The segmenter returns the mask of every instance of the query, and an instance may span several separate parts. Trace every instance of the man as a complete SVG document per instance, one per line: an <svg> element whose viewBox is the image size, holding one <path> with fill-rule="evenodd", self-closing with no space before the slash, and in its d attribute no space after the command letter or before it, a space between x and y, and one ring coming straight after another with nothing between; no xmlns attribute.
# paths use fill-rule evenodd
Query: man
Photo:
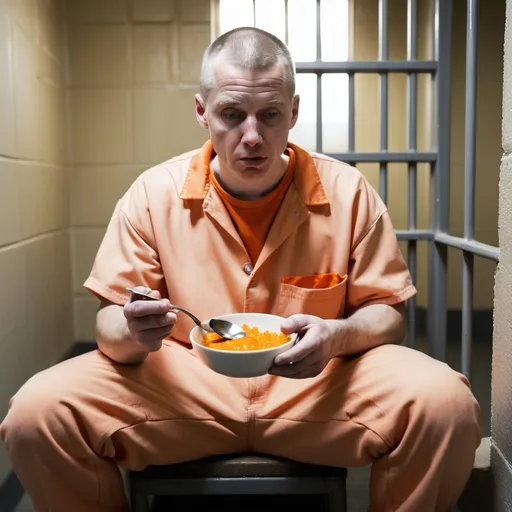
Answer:
<svg viewBox="0 0 512 512"><path fill-rule="evenodd" d="M290 53L278 39L257 29L240 29L221 36L205 52L201 77L201 93L196 96L196 119L210 132L210 139L201 149L176 157L143 173L118 203L85 286L101 300L96 329L99 350L65 362L32 377L15 396L0 431L15 468L38 511L106 512L127 510L118 466L139 470L147 465L179 462L215 454L253 450L319 464L349 466L372 464L371 503L372 511L447 511L456 501L469 476L480 437L479 408L464 377L422 353L398 345L404 334L404 302L416 292L400 253L390 218L381 199L356 169L321 155L311 154L288 142L288 133L297 120L299 105ZM295 347L277 357L268 375L252 379L231 379L210 371L196 359L187 340L192 324L188 317L170 312L170 300L204 319L220 314L241 311L269 312L285 317L282 330L305 335ZM161 301L142 301L126 293L127 285L150 289Z"/></svg>

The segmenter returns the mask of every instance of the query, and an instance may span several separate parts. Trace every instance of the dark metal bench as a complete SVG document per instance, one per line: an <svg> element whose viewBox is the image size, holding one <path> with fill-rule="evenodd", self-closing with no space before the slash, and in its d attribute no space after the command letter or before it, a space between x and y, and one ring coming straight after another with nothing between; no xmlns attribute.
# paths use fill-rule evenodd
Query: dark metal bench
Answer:
<svg viewBox="0 0 512 512"><path fill-rule="evenodd" d="M306 464L262 454L239 454L210 457L194 461L164 466L151 466L141 471L129 471L129 482L131 506L132 512L149 512L149 497L167 495L234 495L317 494L325 496L326 512L346 512L346 469Z"/></svg>

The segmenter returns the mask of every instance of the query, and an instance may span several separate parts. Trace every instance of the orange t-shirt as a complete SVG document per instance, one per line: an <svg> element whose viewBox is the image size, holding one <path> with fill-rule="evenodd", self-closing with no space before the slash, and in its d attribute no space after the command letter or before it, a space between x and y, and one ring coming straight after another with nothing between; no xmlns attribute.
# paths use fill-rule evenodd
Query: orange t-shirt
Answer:
<svg viewBox="0 0 512 512"><path fill-rule="evenodd" d="M263 247L270 228L289 186L293 180L295 165L295 154L291 148L286 148L289 159L287 170L276 188L263 197L253 201L248 201L237 199L224 190L216 178L214 173L210 171L210 177L232 219L239 234L248 252L252 263L255 264Z"/></svg>

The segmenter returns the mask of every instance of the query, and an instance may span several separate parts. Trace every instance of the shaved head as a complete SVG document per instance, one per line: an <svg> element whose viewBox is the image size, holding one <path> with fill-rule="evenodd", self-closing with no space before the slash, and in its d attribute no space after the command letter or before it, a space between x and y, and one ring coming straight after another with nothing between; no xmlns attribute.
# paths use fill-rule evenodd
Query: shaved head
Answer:
<svg viewBox="0 0 512 512"><path fill-rule="evenodd" d="M203 57L200 80L200 89L202 97L206 100L211 89L215 87L215 66L220 56L226 62L237 67L252 70L269 70L277 66L283 66L286 76L287 87L292 99L295 93L295 68L290 52L284 43L273 35L263 30L251 27L240 27L225 33L212 42L205 52Z"/></svg>

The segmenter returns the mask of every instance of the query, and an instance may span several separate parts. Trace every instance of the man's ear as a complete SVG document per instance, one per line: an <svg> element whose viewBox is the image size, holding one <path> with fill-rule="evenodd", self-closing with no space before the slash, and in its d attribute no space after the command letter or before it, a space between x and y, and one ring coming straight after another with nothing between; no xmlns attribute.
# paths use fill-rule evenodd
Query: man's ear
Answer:
<svg viewBox="0 0 512 512"><path fill-rule="evenodd" d="M206 112L205 102L200 94L195 94L195 111L196 117L201 127L208 129L209 127L207 119Z"/></svg>
<svg viewBox="0 0 512 512"><path fill-rule="evenodd" d="M292 115L290 125L290 129L292 129L295 125L297 121L298 117L299 109L300 97L299 95L295 95L293 99L292 108Z"/></svg>

